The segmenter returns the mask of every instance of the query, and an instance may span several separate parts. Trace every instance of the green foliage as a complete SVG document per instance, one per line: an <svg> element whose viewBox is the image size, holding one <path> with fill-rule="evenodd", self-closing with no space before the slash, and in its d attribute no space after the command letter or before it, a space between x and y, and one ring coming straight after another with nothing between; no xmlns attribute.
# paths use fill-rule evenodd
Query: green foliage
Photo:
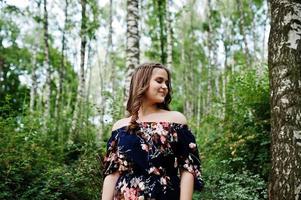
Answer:
<svg viewBox="0 0 301 200"><path fill-rule="evenodd" d="M222 172L224 173L217 172L214 174L210 174L210 177L205 177L206 181L206 187L204 193L200 194L198 199L215 200L233 200L237 199L242 200L254 200L267 199L267 190L265 181L258 175L254 175L248 171L244 171L237 173L232 173Z"/></svg>
<svg viewBox="0 0 301 200"><path fill-rule="evenodd" d="M267 70L265 67L265 71L259 77L255 71L246 69L244 73L234 73L226 89L227 93L232 94L232 101L228 102L230 109L226 115L225 121L213 115L209 115L202 119L201 127L198 130L198 141L202 156L206 189L204 193L206 199L267 199L266 191L268 178L270 167L270 139L269 135L270 129L270 123L269 90Z"/></svg>
<svg viewBox="0 0 301 200"><path fill-rule="evenodd" d="M243 38L240 29L241 24L248 40L250 56L260 53L252 45L258 43L254 27L265 24L263 0L240 1L242 11L238 10L237 1L212 1L204 20L199 14L199 4L195 1L187 2L171 14L173 34L173 59L172 78L174 93L171 109L186 113L184 106L187 101L193 105L192 115L198 112L196 100L201 99L201 126L197 128L196 116L189 117L191 127L195 129L203 163L203 174L206 186L204 192L194 194L194 199L267 199L266 186L270 165L269 145L270 117L267 72L260 76L254 71L245 68L247 61L243 49ZM63 70L61 66L61 52L53 46L57 37L50 38L50 63L53 74L51 85L51 115L45 123L43 117L43 96L39 92L35 109L39 112L28 113L29 88L21 84L19 75L30 75L33 65L33 53L36 54L36 70L39 82L43 76L43 63L45 59L43 51L43 29L36 28L34 33L28 33L32 41L22 41L22 47L18 46L23 37L16 19L23 13L16 7L5 5L0 15L0 155L0 199L99 199L101 186L101 165L100 158L105 150L105 144L110 135L111 126L106 124L102 129L102 141L96 141L97 129L90 121L90 117L96 115L92 103L85 102L84 109L79 121L83 121L78 134L70 133L71 122L76 99L77 84L77 76L68 58L71 52L67 47ZM145 36L150 38L151 46L144 54L151 60L165 62L167 41L165 1L150 1L146 3L146 17L145 21L146 27L142 26ZM104 114L111 116L114 122L124 115L122 84L125 72L125 60L124 56L125 42L117 41L110 58L116 70L114 95L104 88L103 96L111 109ZM96 0L87 0L87 16L83 19L85 36L91 40L95 39L97 29L105 24L109 14L108 6L99 10ZM219 55L222 44L227 45L227 67L232 67L232 74L228 74L226 93L227 99L225 103L221 101L224 77L218 77L222 71L218 66L224 57ZM73 17L78 15L78 3L69 2L69 21L67 22L66 37L73 38L71 31L81 23ZM64 75L63 88L58 116L56 116L57 75L60 69ZM39 12L28 14L37 24L42 23L43 15ZM56 30L50 17L49 30ZM217 111L225 109L225 116L217 115ZM257 62L250 57L251 64ZM213 82L219 78L219 85ZM213 94L217 88L220 94ZM212 86L210 95L208 86ZM76 136L70 140L70 134ZM37 1L40 7L43 2ZM50 8L49 16L53 15ZM43 93L43 88L39 87Z"/></svg>
<svg viewBox="0 0 301 200"><path fill-rule="evenodd" d="M94 138L88 137L84 135L76 141L78 142L72 144L57 142L54 137L54 130L50 130L48 134L44 132L38 117L28 115L21 118L0 118L0 135L1 139L0 144L0 176L1 180L0 187L0 199L59 199L100 199L101 177L101 164L100 159L102 156L99 146L94 142Z"/></svg>
<svg viewBox="0 0 301 200"><path fill-rule="evenodd" d="M90 15L92 16L88 16L85 22L86 24L86 32L89 39L95 39L96 36L95 33L99 27L99 15L100 15L97 1L93 0L88 0L87 3L89 7L88 8L90 11Z"/></svg>
<svg viewBox="0 0 301 200"><path fill-rule="evenodd" d="M21 49L16 46L12 46L7 48L0 46L0 69L1 67L0 76L0 107L4 107L0 112L0 116L4 117L4 116L8 115L8 111L5 107L6 103L14 107L13 111L16 113L22 111L23 104L28 101L28 97L29 91L25 86L21 85L19 78L19 75L23 74L22 68L25 68L29 61L30 55L26 49Z"/></svg>
<svg viewBox="0 0 301 200"><path fill-rule="evenodd" d="M147 57L153 60L157 60L164 64L166 63L166 56L167 58L166 50L167 41L166 8L166 0L157 1L155 0L153 1L149 1L146 6L149 11L147 15L146 23L147 25L147 29L145 29L144 34L149 37L150 37L151 41L151 48L146 51L145 53L146 57Z"/></svg>

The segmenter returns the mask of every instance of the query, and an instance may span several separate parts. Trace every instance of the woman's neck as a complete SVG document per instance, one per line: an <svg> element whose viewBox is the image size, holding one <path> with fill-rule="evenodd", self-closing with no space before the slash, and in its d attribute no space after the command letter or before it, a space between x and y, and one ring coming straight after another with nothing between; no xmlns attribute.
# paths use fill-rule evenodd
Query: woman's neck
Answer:
<svg viewBox="0 0 301 200"><path fill-rule="evenodd" d="M160 110L157 106L156 104L151 105L147 105L143 104L140 108L138 112L138 115L140 119L146 116L160 111Z"/></svg>

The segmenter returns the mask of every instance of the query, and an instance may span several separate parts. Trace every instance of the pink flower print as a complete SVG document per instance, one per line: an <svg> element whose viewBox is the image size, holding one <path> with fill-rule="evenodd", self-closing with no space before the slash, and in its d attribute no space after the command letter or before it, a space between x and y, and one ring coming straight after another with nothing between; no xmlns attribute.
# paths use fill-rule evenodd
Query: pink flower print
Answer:
<svg viewBox="0 0 301 200"><path fill-rule="evenodd" d="M118 187L121 187L119 186L123 185L120 190L121 190L122 193L126 191L128 183L124 180L123 181L119 183Z"/></svg>
<svg viewBox="0 0 301 200"><path fill-rule="evenodd" d="M139 178L133 178L132 180L131 178L130 184L132 187L137 188L138 187L140 182L141 182L141 179Z"/></svg>
<svg viewBox="0 0 301 200"><path fill-rule="evenodd" d="M165 128L168 128L170 123L168 122L162 122L162 126Z"/></svg>
<svg viewBox="0 0 301 200"><path fill-rule="evenodd" d="M144 200L144 196L140 196L139 195L138 200Z"/></svg>
<svg viewBox="0 0 301 200"><path fill-rule="evenodd" d="M156 130L155 131L158 135L162 135L164 132L163 126L161 124L157 124Z"/></svg>
<svg viewBox="0 0 301 200"><path fill-rule="evenodd" d="M144 182L140 181L140 183L138 185L141 191L144 191L145 187Z"/></svg>
<svg viewBox="0 0 301 200"><path fill-rule="evenodd" d="M121 171L126 171L126 167L122 165L120 165L118 170Z"/></svg>
<svg viewBox="0 0 301 200"><path fill-rule="evenodd" d="M149 150L148 145L146 144L141 144L142 149L146 151L147 153Z"/></svg>
<svg viewBox="0 0 301 200"><path fill-rule="evenodd" d="M194 173L193 166L191 164L190 165L188 160L189 159L185 160L185 164L182 166L190 172L190 173Z"/></svg>
<svg viewBox="0 0 301 200"><path fill-rule="evenodd" d="M162 135L161 134L160 139L161 143L164 144L166 143L166 137Z"/></svg>
<svg viewBox="0 0 301 200"><path fill-rule="evenodd" d="M137 191L133 188L126 188L125 191L124 196L125 200L138 200L137 193Z"/></svg>
<svg viewBox="0 0 301 200"><path fill-rule="evenodd" d="M194 174L194 171L192 166L190 164L187 169L189 172Z"/></svg>
<svg viewBox="0 0 301 200"><path fill-rule="evenodd" d="M117 155L115 153L111 153L109 156L105 157L105 161L113 161L117 160Z"/></svg>
<svg viewBox="0 0 301 200"><path fill-rule="evenodd" d="M191 143L190 142L189 147L192 149L196 148L196 144L195 143Z"/></svg>
<svg viewBox="0 0 301 200"><path fill-rule="evenodd" d="M160 183L163 185L167 185L167 181L165 177L161 177L160 179Z"/></svg>
<svg viewBox="0 0 301 200"><path fill-rule="evenodd" d="M148 124L146 123L142 123L142 128L147 128Z"/></svg>
<svg viewBox="0 0 301 200"><path fill-rule="evenodd" d="M152 166L149 170L149 174L153 173L157 175L160 175L160 173L158 169L159 168L153 167Z"/></svg>
<svg viewBox="0 0 301 200"><path fill-rule="evenodd" d="M195 172L196 176L201 176L201 175L200 171L196 169Z"/></svg>
<svg viewBox="0 0 301 200"><path fill-rule="evenodd" d="M150 133L152 132L148 131L148 129L146 129L146 130L142 132L142 138L143 138L147 141L151 138L150 134L151 135Z"/></svg>
<svg viewBox="0 0 301 200"><path fill-rule="evenodd" d="M157 125L157 123L151 123L151 127L152 129L156 129Z"/></svg>
<svg viewBox="0 0 301 200"><path fill-rule="evenodd" d="M109 161L109 157L105 156L104 158L104 162Z"/></svg>

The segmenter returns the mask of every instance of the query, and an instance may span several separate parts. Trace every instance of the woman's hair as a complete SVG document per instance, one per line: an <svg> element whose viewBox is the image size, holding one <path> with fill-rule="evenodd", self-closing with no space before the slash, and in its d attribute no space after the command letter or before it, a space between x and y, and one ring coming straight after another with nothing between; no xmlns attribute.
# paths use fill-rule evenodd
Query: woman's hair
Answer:
<svg viewBox="0 0 301 200"><path fill-rule="evenodd" d="M128 131L133 132L137 129L138 125L137 121L138 117L138 113L139 109L142 104L144 96L149 86L153 70L156 68L164 69L167 72L168 76L168 86L167 84L168 91L167 95L165 97L164 102L160 103L157 104L158 108L166 110L169 110L169 104L171 101L171 94L172 90L171 85L171 78L169 70L163 65L159 63L145 63L140 65L139 65L135 70L132 75L129 92L129 97L128 99L126 108L129 113L130 116L132 116L129 125L127 129Z"/></svg>

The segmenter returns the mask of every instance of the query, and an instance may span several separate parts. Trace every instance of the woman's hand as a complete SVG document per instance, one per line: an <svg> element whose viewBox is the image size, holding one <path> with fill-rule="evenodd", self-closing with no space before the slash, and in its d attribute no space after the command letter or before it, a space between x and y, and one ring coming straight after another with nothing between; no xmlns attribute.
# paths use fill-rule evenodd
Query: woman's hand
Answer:
<svg viewBox="0 0 301 200"><path fill-rule="evenodd" d="M180 200L192 200L194 184L194 176L190 173L187 171L183 171L185 170L181 171L181 175L180 190Z"/></svg>
<svg viewBox="0 0 301 200"><path fill-rule="evenodd" d="M102 200L113 200L114 191L115 189L116 183L119 177L119 173L117 172L116 172L115 173L107 175L104 180L103 184L102 195Z"/></svg>

